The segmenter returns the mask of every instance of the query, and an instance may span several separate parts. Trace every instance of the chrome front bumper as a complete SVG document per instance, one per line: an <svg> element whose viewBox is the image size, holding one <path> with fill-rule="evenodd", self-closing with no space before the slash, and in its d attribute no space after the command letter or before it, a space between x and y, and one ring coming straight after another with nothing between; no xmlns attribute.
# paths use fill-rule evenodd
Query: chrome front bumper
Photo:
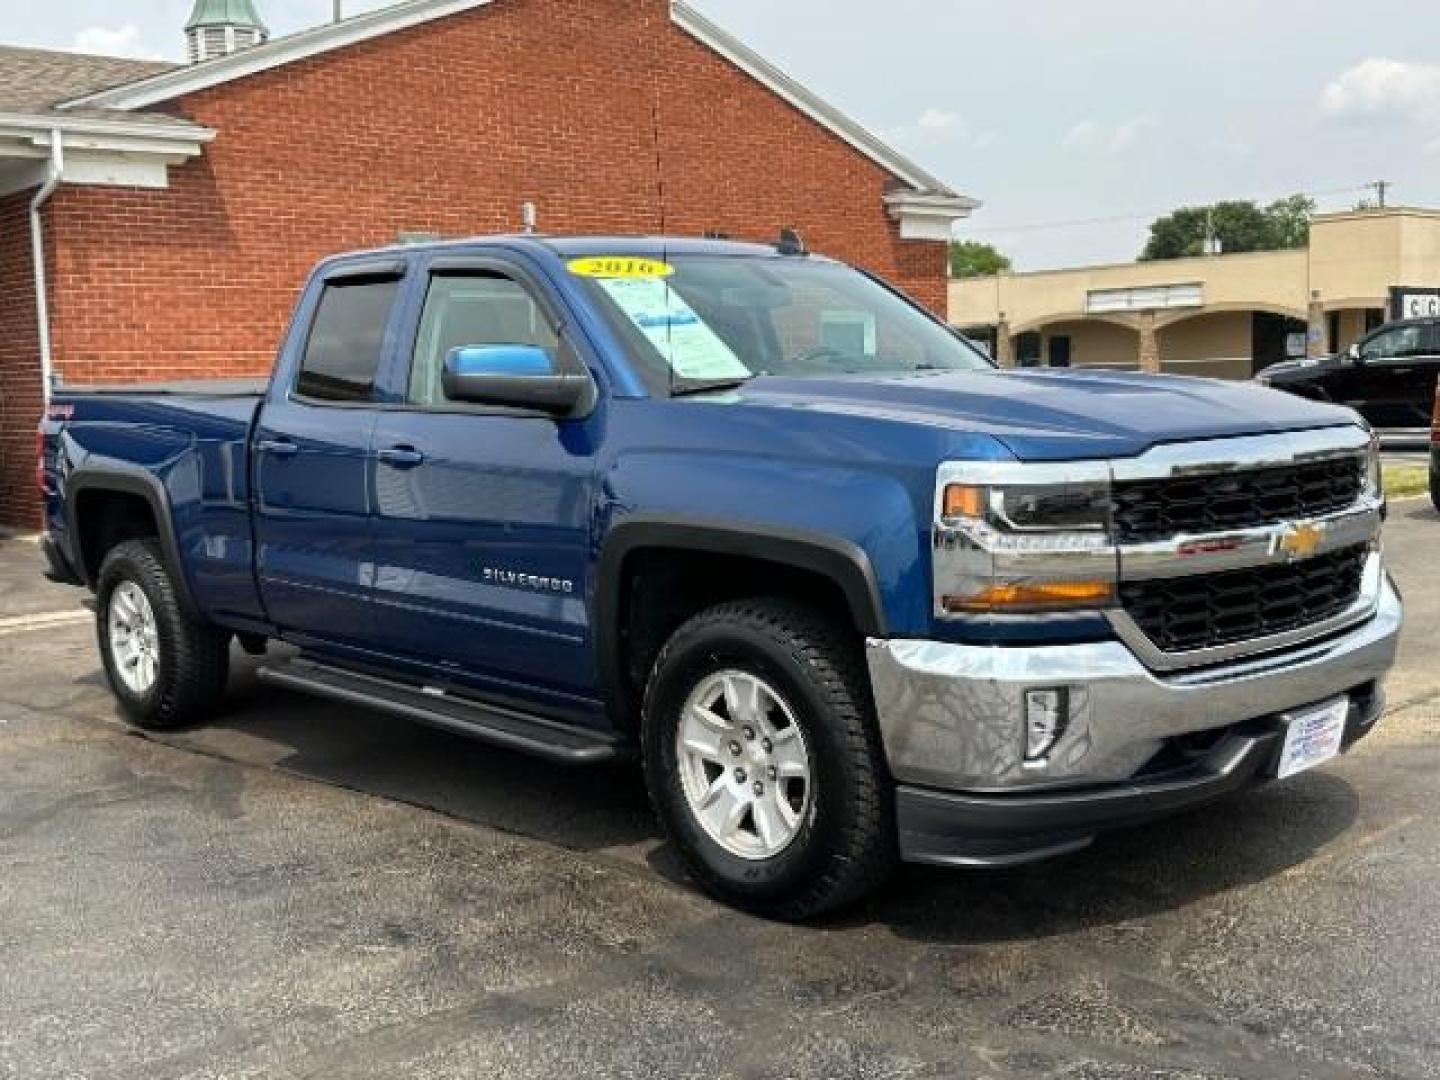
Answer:
<svg viewBox="0 0 1440 1080"><path fill-rule="evenodd" d="M892 774L900 784L972 794L1024 793L1121 782L1130 779L1175 736L1230 727L1378 684L1393 663L1402 619L1401 600L1375 557L1365 585L1373 600L1373 615L1324 639L1227 664L1179 672L1151 671L1123 641L1033 647L977 646L914 640L869 640L867 656L879 723ZM1070 686L1071 713L1068 729L1043 763L1025 762L1024 694L1027 689Z"/></svg>

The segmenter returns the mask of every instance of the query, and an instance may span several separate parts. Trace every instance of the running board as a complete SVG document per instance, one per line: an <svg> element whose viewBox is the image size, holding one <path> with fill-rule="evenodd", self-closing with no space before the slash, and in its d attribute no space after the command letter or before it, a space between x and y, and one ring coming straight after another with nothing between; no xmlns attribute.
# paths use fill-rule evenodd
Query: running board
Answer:
<svg viewBox="0 0 1440 1080"><path fill-rule="evenodd" d="M411 719L422 723L563 764L586 765L629 759L633 754L631 745L605 733L594 732L509 709L452 696L438 689L423 689L302 659L258 669L257 676L266 683Z"/></svg>

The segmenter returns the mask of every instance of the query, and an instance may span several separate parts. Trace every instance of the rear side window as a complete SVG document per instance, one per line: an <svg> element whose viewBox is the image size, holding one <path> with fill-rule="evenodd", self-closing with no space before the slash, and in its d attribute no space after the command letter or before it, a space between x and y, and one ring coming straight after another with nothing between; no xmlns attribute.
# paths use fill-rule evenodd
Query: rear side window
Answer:
<svg viewBox="0 0 1440 1080"><path fill-rule="evenodd" d="M315 315L296 386L297 394L320 401L361 402L373 400L387 326L399 286L398 279L372 280L333 283L326 286Z"/></svg>

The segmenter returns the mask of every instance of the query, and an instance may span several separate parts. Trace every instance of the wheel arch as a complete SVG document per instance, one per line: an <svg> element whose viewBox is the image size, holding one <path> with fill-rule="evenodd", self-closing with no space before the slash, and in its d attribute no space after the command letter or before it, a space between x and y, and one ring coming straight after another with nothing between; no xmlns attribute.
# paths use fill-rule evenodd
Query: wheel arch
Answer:
<svg viewBox="0 0 1440 1080"><path fill-rule="evenodd" d="M736 560L781 571L796 571L812 581L827 582L856 633L866 637L887 637L887 622L878 582L868 553L848 539L783 527L669 515L635 515L613 525L603 544L598 565L594 609L594 627L599 684L616 727L629 728L639 706L637 689L627 669L632 643L627 636L630 617L628 591L638 556L648 553L669 553L679 556Z"/></svg>
<svg viewBox="0 0 1440 1080"><path fill-rule="evenodd" d="M99 493L126 496L140 500L148 508L165 565L171 576L179 601L188 614L199 615L185 571L168 498L162 483L158 478L142 470L130 470L111 467L82 468L67 476L65 493L66 513L71 532L75 568L86 586L92 590L97 586L99 570L105 552L113 543L100 550L94 550L100 539L83 515L85 496Z"/></svg>

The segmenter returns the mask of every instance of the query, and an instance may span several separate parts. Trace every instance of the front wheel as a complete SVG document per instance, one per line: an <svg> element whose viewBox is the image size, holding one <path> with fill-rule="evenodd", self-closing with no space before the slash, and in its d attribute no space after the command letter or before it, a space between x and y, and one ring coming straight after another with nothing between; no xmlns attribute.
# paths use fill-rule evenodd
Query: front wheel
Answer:
<svg viewBox="0 0 1440 1080"><path fill-rule="evenodd" d="M128 721L147 730L171 730L203 719L222 696L228 673L228 635L192 617L184 610L164 559L153 541L128 541L115 546L105 557L97 581L97 633L107 679Z"/></svg>
<svg viewBox="0 0 1440 1080"><path fill-rule="evenodd" d="M813 916L857 900L884 881L896 860L892 788L876 731L858 642L830 621L804 606L774 599L725 603L693 617L672 636L655 663L645 697L643 739L648 787L660 821L700 885L721 900L762 915L791 919Z"/></svg>

